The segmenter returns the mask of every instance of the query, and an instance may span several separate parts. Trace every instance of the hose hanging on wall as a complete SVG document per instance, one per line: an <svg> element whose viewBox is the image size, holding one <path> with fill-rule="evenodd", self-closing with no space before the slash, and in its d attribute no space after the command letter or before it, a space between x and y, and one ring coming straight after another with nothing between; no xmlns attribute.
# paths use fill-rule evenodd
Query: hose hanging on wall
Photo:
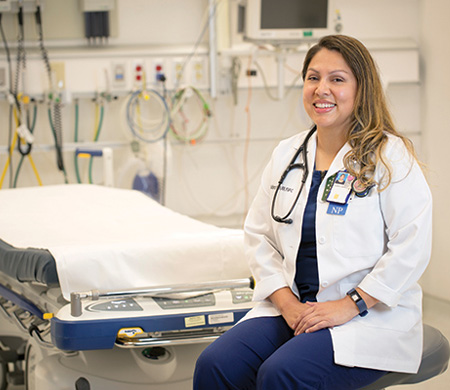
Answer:
<svg viewBox="0 0 450 390"><path fill-rule="evenodd" d="M75 116L74 137L74 142L77 143L78 141L79 119L79 102L77 98L75 101ZM78 157L77 153L74 153L74 165L77 182L77 183L81 183L81 177L79 171Z"/></svg>
<svg viewBox="0 0 450 390"><path fill-rule="evenodd" d="M21 157L18 164L14 178L13 187L14 188L16 188L20 171L24 160L26 156L28 156L32 165L32 166L36 173L36 170L33 161L30 156L31 148L32 143L27 143L28 148L26 153L22 153L20 146L20 140L18 144L19 151L21 152ZM32 135L35 128L37 117L37 106L36 102L34 102L33 109L33 116L32 121L31 123L27 123L30 133ZM27 122L29 122L29 115L27 118ZM37 181L40 181L39 177Z"/></svg>
<svg viewBox="0 0 450 390"><path fill-rule="evenodd" d="M40 178L33 160L30 155L33 140L32 131L30 127L28 112L28 107L30 100L28 96L19 93L19 85L21 77L23 77L26 69L26 54L24 46L24 34L23 9L20 4L18 15L18 29L19 33L17 47L17 67L13 84L11 58L9 49L0 16L0 26L1 34L6 53L9 73L9 87L6 92L7 98L10 104L8 146L8 157L4 169L0 178L0 188L2 187L4 179L9 167L10 173L10 187L15 187L22 163L25 156L27 156L33 169L39 184L42 185ZM22 155L13 183L14 172L12 160L14 149L17 142L18 152ZM35 108L34 115L35 119L37 112ZM25 143L27 148L22 148Z"/></svg>
<svg viewBox="0 0 450 390"><path fill-rule="evenodd" d="M0 31L2 38L3 44L5 49L8 66L9 83L9 88L7 94L8 99L10 104L9 117L8 145L8 160L1 178L0 185L0 189L9 166L10 170L10 186L12 185L13 169L12 164L8 163L12 161L12 147L11 147L13 139L13 108L14 104L18 105L17 99L13 93L12 70L12 64L10 52L7 41L5 33L3 27L2 18L3 14L0 12Z"/></svg>
<svg viewBox="0 0 450 390"><path fill-rule="evenodd" d="M152 89L146 89L133 92L129 98L126 105L126 118L128 126L134 137L141 141L147 142L155 142L163 138L169 130L171 121L169 109L165 99L156 91Z"/></svg>
<svg viewBox="0 0 450 390"><path fill-rule="evenodd" d="M20 79L25 72L26 66L26 54L24 46L24 35L23 8L20 3L18 13L18 34L17 45L16 66L16 70L14 78L14 83L12 87L12 95L14 96L15 108L13 104L10 107L10 118L11 122L14 114L14 110L17 110L15 118L16 118L15 122L17 125L16 129L21 128L22 110L18 95ZM9 152L10 174L10 188L13 184L13 161L12 156L13 146L10 142Z"/></svg>
<svg viewBox="0 0 450 390"><path fill-rule="evenodd" d="M48 109L49 113L49 120L53 135L56 152L57 165L59 170L64 173L65 183L69 182L68 181L63 159L62 146L63 142L62 137L62 115L61 111L62 107L61 99L55 91L56 91L52 77L52 73L48 53L44 45L43 32L41 13L41 7L39 3L36 9L35 18L38 30L40 50L47 74L50 91L48 95L49 101L49 105Z"/></svg>
<svg viewBox="0 0 450 390"><path fill-rule="evenodd" d="M103 123L104 113L104 105L102 100L100 101L96 100L96 110L95 131L93 139L93 142L97 142L99 138ZM76 144L79 140L78 138L79 122L79 103L78 98L75 102L75 122L74 141ZM74 164L77 181L78 183L82 183L81 176L79 170L78 158L84 154L76 151L74 155ZM94 156L92 154L88 156L85 156L89 158L89 183L93 185L92 173Z"/></svg>
<svg viewBox="0 0 450 390"><path fill-rule="evenodd" d="M199 90L191 86L190 86L177 90L172 100L172 106L171 113L172 119L170 127L172 132L176 139L194 144L203 138L206 134L208 129L209 119L211 116L211 112L208 104ZM201 117L200 122L192 126L189 126L190 121L185 114L185 106L194 99L197 102L201 112Z"/></svg>
<svg viewBox="0 0 450 390"><path fill-rule="evenodd" d="M8 167L12 166L11 162L12 160L11 155L12 157L12 151L14 148L17 141L21 142L18 131L16 131L12 140L9 147L9 155L2 174L0 178L0 188L1 190L4 180ZM30 154L26 155L29 160L31 166L34 172L39 185L42 186L42 182L40 178L39 174L32 158ZM19 126L19 121L16 109L14 107L13 111L15 123ZM18 175L18 171L16 173L16 178L13 184L10 185L10 187L15 187ZM22 159L26 156L22 156L22 158L19 164L18 170L22 163Z"/></svg>
<svg viewBox="0 0 450 390"><path fill-rule="evenodd" d="M99 115L99 119L95 121L97 125L96 127L96 131L94 137L94 142L97 142L99 138L102 127L104 115L104 107L103 102L96 102L96 119ZM89 166L89 184L93 184L92 174L93 162L94 157L90 155Z"/></svg>

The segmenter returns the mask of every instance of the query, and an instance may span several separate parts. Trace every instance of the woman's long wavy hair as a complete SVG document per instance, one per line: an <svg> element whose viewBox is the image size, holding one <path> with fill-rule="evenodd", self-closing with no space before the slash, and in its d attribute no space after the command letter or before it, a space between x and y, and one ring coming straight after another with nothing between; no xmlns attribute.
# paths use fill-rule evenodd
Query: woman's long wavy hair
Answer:
<svg viewBox="0 0 450 390"><path fill-rule="evenodd" d="M365 185L378 184L379 190L383 190L390 184L392 176L390 166L383 156L383 148L387 140L387 132L402 139L410 153L416 158L414 149L411 141L397 132L390 114L376 64L366 47L357 39L343 35L330 35L322 38L316 45L312 46L306 55L303 66L302 75L304 81L310 63L313 58L320 50L325 49L336 51L340 53L352 71L357 81L357 90L350 127L347 136L347 140L352 148L344 158L344 167ZM386 173L382 179L382 183L375 183L374 176L375 168L380 161L386 169Z"/></svg>

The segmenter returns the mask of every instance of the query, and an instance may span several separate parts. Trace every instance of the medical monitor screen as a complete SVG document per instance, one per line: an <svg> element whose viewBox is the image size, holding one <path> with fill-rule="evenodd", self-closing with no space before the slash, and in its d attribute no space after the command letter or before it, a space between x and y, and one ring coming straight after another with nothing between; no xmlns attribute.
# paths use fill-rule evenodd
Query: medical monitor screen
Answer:
<svg viewBox="0 0 450 390"><path fill-rule="evenodd" d="M261 0L261 29L304 29L327 28L328 12L328 0Z"/></svg>

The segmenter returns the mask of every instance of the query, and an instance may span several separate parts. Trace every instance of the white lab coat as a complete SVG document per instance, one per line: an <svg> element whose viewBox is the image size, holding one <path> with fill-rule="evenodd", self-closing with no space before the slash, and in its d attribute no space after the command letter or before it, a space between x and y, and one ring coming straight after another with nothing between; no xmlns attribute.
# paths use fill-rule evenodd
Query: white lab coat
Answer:
<svg viewBox="0 0 450 390"><path fill-rule="evenodd" d="M329 203L321 200L327 178L343 168L343 157L351 149L348 144L344 145L335 158L319 188L316 217L316 231L319 283L318 302L341 299L352 288L359 286L365 292L378 299L380 303L371 308L368 315L364 317L357 316L349 322L331 329L336 364L410 373L417 373L422 353L422 292L418 282L428 263L431 251L431 224L432 204L431 193L419 166L408 153L401 139L390 135L384 151L392 169L392 182L387 189L381 192L374 188L364 198L352 197L345 215L327 215ZM270 211L271 203L279 178L305 137L306 131L281 142L275 150L270 161L263 174L261 185L248 214L245 225L246 251L252 273L256 281L254 299L257 303L244 319L260 316L276 316L281 314L267 298L276 290L288 286L298 295L298 291L294 281L296 265L296 257L300 242L303 213L311 183L310 173L292 215L293 224L276 223L271 217ZM301 176L301 170L295 170L288 175L278 195L275 211L277 215L284 216L294 202ZM316 133L308 142L308 161L311 172L314 166L316 147ZM375 178L379 179L383 168L378 165Z"/></svg>

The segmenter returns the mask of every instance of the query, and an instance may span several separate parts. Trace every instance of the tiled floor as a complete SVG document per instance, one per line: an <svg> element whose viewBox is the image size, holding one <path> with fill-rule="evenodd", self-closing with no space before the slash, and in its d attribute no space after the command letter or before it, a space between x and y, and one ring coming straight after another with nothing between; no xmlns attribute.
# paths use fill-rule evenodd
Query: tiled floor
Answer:
<svg viewBox="0 0 450 390"><path fill-rule="evenodd" d="M429 297L424 297L424 322L437 328L450 340L450 302L439 300ZM450 390L450 369L444 373L437 377L420 384L399 386L394 387L395 390ZM8 390L24 390L24 386L16 386L14 387L9 387Z"/></svg>

